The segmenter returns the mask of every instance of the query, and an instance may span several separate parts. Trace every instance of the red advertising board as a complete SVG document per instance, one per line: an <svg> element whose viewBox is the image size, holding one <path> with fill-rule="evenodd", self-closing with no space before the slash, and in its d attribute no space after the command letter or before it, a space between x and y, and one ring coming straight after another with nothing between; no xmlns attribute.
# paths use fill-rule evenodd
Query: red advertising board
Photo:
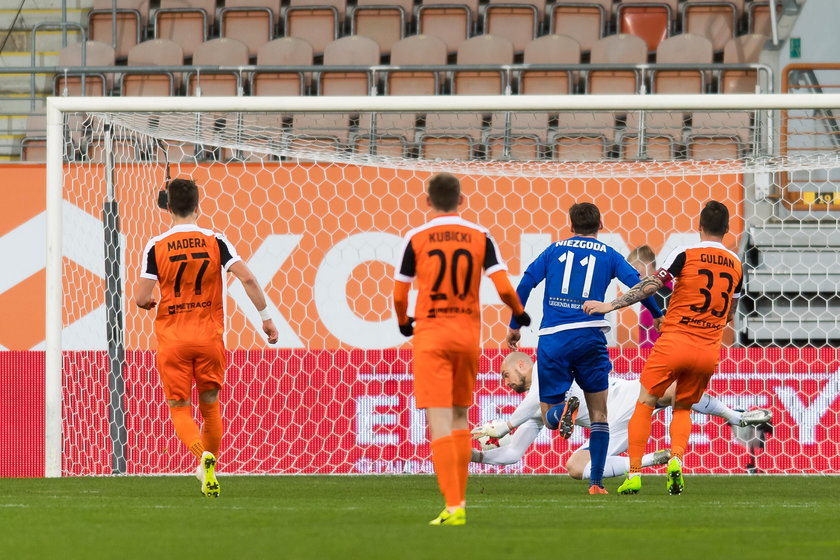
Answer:
<svg viewBox="0 0 840 560"><path fill-rule="evenodd" d="M220 471L231 473L413 473L430 471L427 437L422 414L411 406L411 350L268 351L231 352L223 406L226 428ZM819 473L840 471L840 350L825 348L786 349L726 348L709 391L731 405L770 407L774 416L774 432L758 457L758 469L770 473ZM102 352L67 354L75 368L64 389L65 404L63 474L68 476L111 473L106 355ZM155 373L152 352L136 351L127 356L125 401L128 437L128 468L130 473L189 473L194 461L174 436ZM3 371L15 371L15 376L4 375L0 401L0 430L10 461L0 462L0 476L39 476L43 474L43 395L35 381L43 367L43 354L35 352L4 353ZM743 473L748 454L722 419L696 416L687 463L692 473ZM471 423L477 423L510 412L520 397L500 385L497 373L502 356L498 351L484 351ZM571 442L547 436L539 439L520 463L506 467L480 467L477 472L562 473L565 460L586 434L580 427ZM616 375L633 379L641 369L647 351L612 349ZM666 426L668 411L657 415L649 449L667 447Z"/></svg>

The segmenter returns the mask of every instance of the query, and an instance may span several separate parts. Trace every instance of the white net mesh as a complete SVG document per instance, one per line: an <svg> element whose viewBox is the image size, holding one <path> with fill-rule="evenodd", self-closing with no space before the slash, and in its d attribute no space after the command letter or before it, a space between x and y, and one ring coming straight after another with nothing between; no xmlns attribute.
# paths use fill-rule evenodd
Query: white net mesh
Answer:
<svg viewBox="0 0 840 560"><path fill-rule="evenodd" d="M726 334L722 362L710 390L730 406L772 408L776 432L761 445L714 418L696 416L689 463L696 472L742 472L748 461L769 472L811 472L840 468L835 441L840 437L838 351L840 240L834 218L840 206L840 169L835 122L830 112L708 112L491 113L71 113L65 115L63 288L64 294L62 471L64 475L189 472L193 461L174 436L155 369L152 317L132 304L144 244L169 227L169 217L155 205L167 175L193 178L201 188L199 225L224 232L259 280L281 334L277 347L268 347L260 333L258 316L238 282L228 282L226 342L229 366L222 398L226 426L221 465L225 472L264 473L430 472L425 422L411 400L411 350L397 330L390 306L392 263L403 233L425 221L424 183L432 173L445 170L459 174L468 200L464 216L491 229L514 280L550 241L568 235L566 211L575 201L590 200L601 208L606 228L601 238L624 254L648 244L660 260L674 247L697 239L696 218L707 199L724 201L734 213L728 243L746 262L745 296L736 323ZM509 413L519 398L500 386L498 376L507 317L492 288L483 291L484 347L473 424ZM650 346L639 329L639 308L618 312L610 337L616 376L637 377ZM486 471L561 472L568 454L587 436L580 428L570 442L542 435L522 460L508 467L481 467ZM108 188L106 154L111 154L119 236L103 228ZM660 416L650 448L667 447L667 413ZM540 294L534 293L527 308L538 324L541 315ZM524 347L536 347L535 331L525 331Z"/></svg>

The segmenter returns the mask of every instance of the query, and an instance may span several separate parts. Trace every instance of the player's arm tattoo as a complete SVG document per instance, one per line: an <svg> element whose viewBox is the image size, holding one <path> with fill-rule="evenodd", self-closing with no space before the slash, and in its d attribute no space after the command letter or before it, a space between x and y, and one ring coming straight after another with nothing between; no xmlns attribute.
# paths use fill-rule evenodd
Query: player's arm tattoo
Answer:
<svg viewBox="0 0 840 560"><path fill-rule="evenodd" d="M614 310L620 309L639 302L655 293L664 286L663 280L656 276L647 276L621 296L612 301L611 304Z"/></svg>

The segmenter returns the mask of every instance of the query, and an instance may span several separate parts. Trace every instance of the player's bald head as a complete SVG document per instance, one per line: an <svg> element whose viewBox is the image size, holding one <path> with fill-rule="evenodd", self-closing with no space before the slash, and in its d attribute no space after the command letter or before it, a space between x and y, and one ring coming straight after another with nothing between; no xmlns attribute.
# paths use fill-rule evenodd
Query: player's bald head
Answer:
<svg viewBox="0 0 840 560"><path fill-rule="evenodd" d="M512 368L516 366L520 361L524 362L526 369L530 369L533 364L531 357L527 354L523 352L517 351L512 352L503 360L502 367L504 369Z"/></svg>

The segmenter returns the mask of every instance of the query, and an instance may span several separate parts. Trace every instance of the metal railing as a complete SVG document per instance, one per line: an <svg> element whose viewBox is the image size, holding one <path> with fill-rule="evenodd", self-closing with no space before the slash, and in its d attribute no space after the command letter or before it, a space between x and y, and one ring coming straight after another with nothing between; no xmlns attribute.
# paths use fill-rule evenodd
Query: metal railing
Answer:
<svg viewBox="0 0 840 560"><path fill-rule="evenodd" d="M380 78L389 74L407 72L426 72L442 75L450 80L458 72L489 72L499 73L502 85L501 93L507 95L518 93L514 91L518 76L530 71L565 72L570 81L575 81L578 75L583 86L568 93L573 94L586 94L587 77L593 72L600 71L632 72L637 76L637 94L650 94L650 81L656 72L692 71L712 74L719 83L726 71L753 71L757 73L756 93L773 93L773 72L770 66L755 63L737 64L660 64L654 63L632 64L582 64L560 65L538 64L476 65L421 65L329 66L323 65L301 66L196 66L190 65L168 66L85 66L86 49L82 48L82 66L36 66L33 49L33 64L29 67L12 67L0 68L0 74L27 74L31 76L29 96L34 111L35 102L45 96L38 95L35 80L36 75L71 76L109 75L120 76L143 74L179 74L188 77L194 74L200 86L201 74L235 74L242 85L256 73L293 74L314 76L313 83L318 84L318 75L332 73L366 73L372 86L370 95L387 95L387 90L380 83ZM33 44L35 32L52 25L62 26L45 22L33 28ZM318 90L314 88L309 94L318 95ZM81 29L80 25L71 23L67 26L75 26ZM247 94L243 85L241 95ZM119 87L114 93L119 94ZM450 93L444 89L443 94Z"/></svg>

